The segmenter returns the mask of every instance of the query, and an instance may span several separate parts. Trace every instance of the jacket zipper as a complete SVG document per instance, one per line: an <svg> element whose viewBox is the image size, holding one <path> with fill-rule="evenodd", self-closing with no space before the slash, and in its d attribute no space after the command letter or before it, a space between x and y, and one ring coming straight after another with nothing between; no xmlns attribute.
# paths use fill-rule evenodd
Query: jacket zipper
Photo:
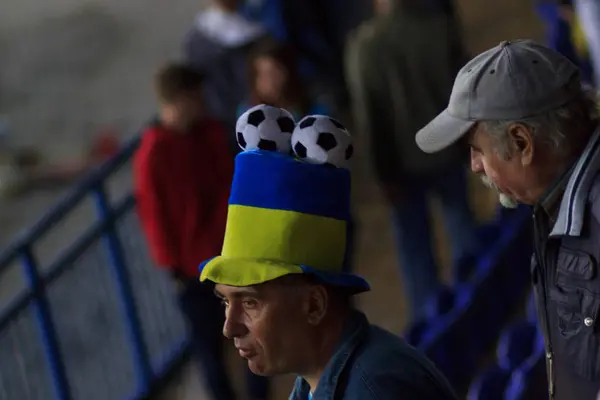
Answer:
<svg viewBox="0 0 600 400"><path fill-rule="evenodd" d="M555 386L554 381L553 355L552 344L550 338L550 328L548 320L547 301L547 279L546 256L546 246L540 246L541 242L538 223L534 214L533 214L535 238L535 248L538 265L540 268L540 282L542 286L543 297L542 302L543 309L541 315L543 318L542 325L545 348L546 365L548 384L548 392L550 400L554 399Z"/></svg>

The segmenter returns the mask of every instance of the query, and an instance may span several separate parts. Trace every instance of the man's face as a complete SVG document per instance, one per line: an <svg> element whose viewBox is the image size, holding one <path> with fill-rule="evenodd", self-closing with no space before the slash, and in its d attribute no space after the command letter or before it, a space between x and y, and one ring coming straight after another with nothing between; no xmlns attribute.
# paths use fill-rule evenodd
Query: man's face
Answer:
<svg viewBox="0 0 600 400"><path fill-rule="evenodd" d="M283 286L275 282L271 282L250 287L235 287L218 284L215 289L216 295L222 299L225 307L226 319L223 330L223 335L232 340L241 357L247 360L249 368L254 374L266 376L296 372L301 369L303 349L308 339L306 333L310 327L307 318L306 309L301 291L294 287Z"/></svg>
<svg viewBox="0 0 600 400"><path fill-rule="evenodd" d="M528 188L530 184L528 177L530 176L531 152L532 144L526 133L523 138L518 131L516 141L520 144L510 149L510 155L499 154L494 145L493 139L485 132L482 125L478 124L469 137L471 167L472 171L480 176L485 185L494 189L498 192L500 203L506 208L516 208L518 203L533 204L538 200L530 198Z"/></svg>

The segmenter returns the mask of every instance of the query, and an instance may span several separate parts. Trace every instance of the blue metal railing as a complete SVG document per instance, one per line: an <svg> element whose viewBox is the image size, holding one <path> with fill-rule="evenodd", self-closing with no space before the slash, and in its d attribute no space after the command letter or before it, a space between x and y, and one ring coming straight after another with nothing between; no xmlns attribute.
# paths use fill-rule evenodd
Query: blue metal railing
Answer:
<svg viewBox="0 0 600 400"><path fill-rule="evenodd" d="M118 155L92 173L28 231L18 237L0 256L0 280L15 263L20 263L26 278L27 287L13 298L0 312L0 400L54 399L59 400L141 399L151 394L159 381L186 352L188 341L185 326L174 304L172 289L165 277L153 267L144 244L134 209L135 201L132 194L128 193L118 201L112 203L106 191L107 182L128 163L139 143L139 136L129 142ZM85 232L74 238L55 260L45 265L35 251L36 245L88 198L94 199L97 218Z"/></svg>

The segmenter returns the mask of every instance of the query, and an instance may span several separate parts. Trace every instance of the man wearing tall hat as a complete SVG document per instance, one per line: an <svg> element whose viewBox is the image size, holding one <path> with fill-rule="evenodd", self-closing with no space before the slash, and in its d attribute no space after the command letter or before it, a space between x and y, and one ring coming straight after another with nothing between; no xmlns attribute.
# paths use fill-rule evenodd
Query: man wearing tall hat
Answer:
<svg viewBox="0 0 600 400"><path fill-rule="evenodd" d="M352 307L351 296L369 290L369 284L361 277L344 272L347 224L350 218L350 173L338 157L351 157L352 148L345 130L338 122L324 116L309 116L300 121L291 137L291 145L279 152L247 148L237 156L229 207L223 254L200 265L201 280L215 283L215 292L224 302L226 319L222 333L233 342L253 373L267 376L294 374L298 376L290 400L338 399L357 400L382 399L455 400L456 396L446 380L428 359L397 336L370 323L365 315ZM251 127L260 138L241 137L243 144L272 141L271 149L281 149L279 132L257 132ZM290 146L296 155L290 157ZM328 151L314 147L323 145ZM246 133L238 131L238 137Z"/></svg>

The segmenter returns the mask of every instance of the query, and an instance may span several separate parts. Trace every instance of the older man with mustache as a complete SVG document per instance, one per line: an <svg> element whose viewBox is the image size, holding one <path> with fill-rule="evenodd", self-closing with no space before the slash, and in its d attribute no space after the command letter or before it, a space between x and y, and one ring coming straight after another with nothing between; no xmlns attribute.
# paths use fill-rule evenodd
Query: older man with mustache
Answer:
<svg viewBox="0 0 600 400"><path fill-rule="evenodd" d="M506 41L477 56L463 67L456 78L447 109L416 134L416 142L422 150L429 153L438 151L460 140L465 140L470 148L472 170L498 191L501 203L507 207L514 207L519 203L533 205L535 232L535 253L532 259L532 278L541 329L545 340L549 395L551 399L562 400L573 399L594 400L600 388L600 325L598 321L600 308L600 275L597 270L600 257L600 138L594 102L581 86L578 68L567 59L553 50L529 40Z"/></svg>

